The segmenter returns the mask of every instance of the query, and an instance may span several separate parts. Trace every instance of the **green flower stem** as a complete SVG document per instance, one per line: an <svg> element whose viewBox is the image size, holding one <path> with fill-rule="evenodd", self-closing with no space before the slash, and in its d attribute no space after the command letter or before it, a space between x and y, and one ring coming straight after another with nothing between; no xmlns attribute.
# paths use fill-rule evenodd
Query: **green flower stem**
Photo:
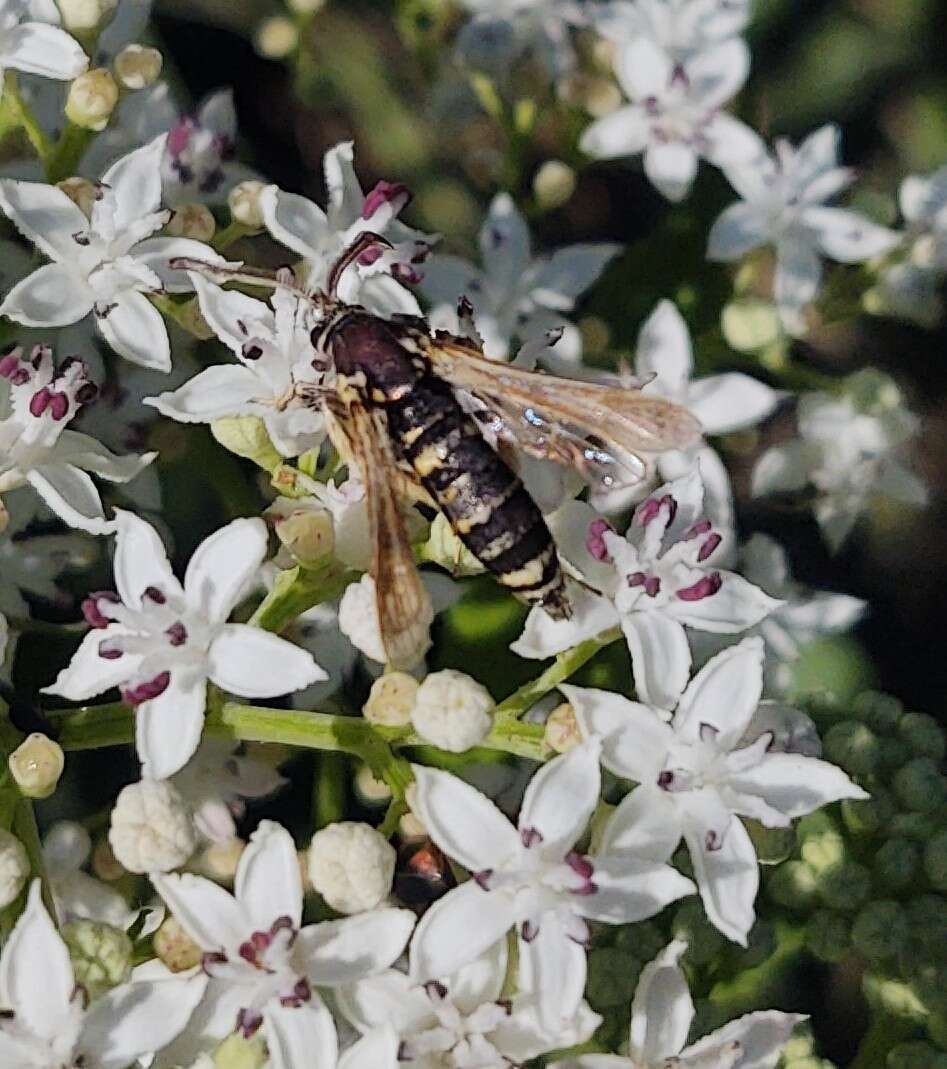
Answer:
<svg viewBox="0 0 947 1069"><path fill-rule="evenodd" d="M57 141L51 146L47 155L43 158L46 168L47 180L51 183L55 183L75 174L83 155L94 137L94 132L68 121Z"/></svg>
<svg viewBox="0 0 947 1069"><path fill-rule="evenodd" d="M337 598L350 583L359 579L358 573L340 570L332 565L322 568L307 569L299 565L281 573L273 587L258 607L249 621L250 624L277 633L282 631L302 613L316 605Z"/></svg>
<svg viewBox="0 0 947 1069"><path fill-rule="evenodd" d="M314 771L312 817L313 829L317 830L344 819L345 813L347 778L346 779L347 766L344 758L336 754L320 753L315 756Z"/></svg>
<svg viewBox="0 0 947 1069"><path fill-rule="evenodd" d="M48 161L53 149L53 143L40 125L28 104L24 101L19 92L16 75L8 70L4 78L3 101L4 111L8 117L6 126L9 130L21 127L40 161L48 168Z"/></svg>
<svg viewBox="0 0 947 1069"><path fill-rule="evenodd" d="M218 252L222 252L237 241L243 238L260 232L235 220L231 220L225 227L218 231L210 241L210 245Z"/></svg>
<svg viewBox="0 0 947 1069"><path fill-rule="evenodd" d="M495 719L501 723L519 718L535 705L538 701L581 668L600 651L621 637L620 628L614 627L557 655L552 665L539 676L521 687L497 706L495 710Z"/></svg>

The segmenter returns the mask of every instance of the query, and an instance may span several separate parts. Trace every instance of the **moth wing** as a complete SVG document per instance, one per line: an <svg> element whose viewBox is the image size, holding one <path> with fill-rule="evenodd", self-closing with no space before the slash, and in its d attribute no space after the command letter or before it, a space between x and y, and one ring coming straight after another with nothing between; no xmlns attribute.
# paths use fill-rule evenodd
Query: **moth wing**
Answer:
<svg viewBox="0 0 947 1069"><path fill-rule="evenodd" d="M404 480L391 450L387 425L383 415L356 402L332 411L334 437L339 434L344 440L341 451L359 467L365 488L372 556L370 571L375 584L379 624L388 664L395 668L410 668L418 662L430 646L429 626L433 618L431 602L416 567L399 501L398 490Z"/></svg>
<svg viewBox="0 0 947 1069"><path fill-rule="evenodd" d="M495 417L493 428L499 436L513 439L524 451L574 468L591 481L603 486L639 482L648 472L647 458L670 449L685 449L700 438L701 424L685 407L663 399L647 396L639 390L565 378L489 361L468 341L439 333L424 348L437 375L478 398Z"/></svg>

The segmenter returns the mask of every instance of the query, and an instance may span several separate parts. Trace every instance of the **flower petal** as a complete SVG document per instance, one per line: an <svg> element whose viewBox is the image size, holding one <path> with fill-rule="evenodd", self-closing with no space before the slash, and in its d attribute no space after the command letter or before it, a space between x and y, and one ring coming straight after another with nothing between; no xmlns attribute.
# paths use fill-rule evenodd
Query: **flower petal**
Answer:
<svg viewBox="0 0 947 1069"><path fill-rule="evenodd" d="M601 746L598 739L585 736L584 742L545 764L533 776L526 788L519 818L520 830L535 829L542 835L542 853L551 857L564 855L582 835L598 803L601 787L600 758Z"/></svg>
<svg viewBox="0 0 947 1069"><path fill-rule="evenodd" d="M288 831L273 821L263 820L251 836L249 843L241 856L235 875L234 894L254 925L255 930L267 931L276 919L288 915L296 929L301 925L303 894L301 873L296 847Z"/></svg>
<svg viewBox="0 0 947 1069"><path fill-rule="evenodd" d="M756 625L768 615L781 607L785 603L771 597L736 573L717 569L721 582L719 589L712 595L696 601L677 600L671 603L669 610L676 620L687 626L716 633L731 634L739 632Z"/></svg>
<svg viewBox="0 0 947 1069"><path fill-rule="evenodd" d="M672 795L651 783L638 786L625 797L605 824L598 851L603 857L618 854L660 862L668 861L678 845L682 835L681 817Z"/></svg>
<svg viewBox="0 0 947 1069"><path fill-rule="evenodd" d="M665 143L650 143L644 154L644 169L647 176L654 186L670 201L674 203L682 201L689 193L697 172L698 156L694 149L687 143L676 141L670 141Z"/></svg>
<svg viewBox="0 0 947 1069"><path fill-rule="evenodd" d="M663 97L666 91L673 72L673 63L664 50L656 42L640 35L618 50L615 60L615 72L620 85L631 100L639 100L652 96Z"/></svg>
<svg viewBox="0 0 947 1069"><path fill-rule="evenodd" d="M695 1011L685 975L679 965L680 959L687 948L687 942L675 939L642 969L632 1004L629 1047L629 1056L642 1064L659 1064L663 1059L672 1058L681 1052L686 1042Z"/></svg>
<svg viewBox="0 0 947 1069"><path fill-rule="evenodd" d="M669 865L623 856L609 856L597 855L592 858L594 869L592 878L597 892L575 899L574 909L587 919L614 924L636 923L655 915L671 902L696 892L695 885Z"/></svg>
<svg viewBox="0 0 947 1069"><path fill-rule="evenodd" d="M160 696L143 703L137 708L135 722L136 750L142 765L142 777L154 779L166 779L184 767L197 749L203 729L206 698L206 685L203 676L195 677L188 668L171 669L169 685Z"/></svg>
<svg viewBox="0 0 947 1069"><path fill-rule="evenodd" d="M751 637L717 654L694 676L682 696L674 718L675 733L685 742L697 742L700 738L702 724L709 724L717 730L716 745L720 753L733 749L741 739L758 705L762 694L764 645L760 637Z"/></svg>
<svg viewBox="0 0 947 1069"><path fill-rule="evenodd" d="M636 692L641 700L660 709L673 710L687 683L691 665L691 656L683 626L676 620L661 612L634 612L622 617L622 627L631 655Z"/></svg>
<svg viewBox="0 0 947 1069"><path fill-rule="evenodd" d="M757 461L752 474L752 490L754 497L773 493L798 492L808 484L811 474L819 463L821 451L817 443L798 440L772 447L764 452Z"/></svg>
<svg viewBox="0 0 947 1069"><path fill-rule="evenodd" d="M174 391L165 392L155 397L144 398L143 403L157 409L163 415L182 423L207 423L222 417L253 415L262 415L265 410L256 400L265 395L265 388L253 371L245 367L233 365L217 365L203 370Z"/></svg>
<svg viewBox="0 0 947 1069"><path fill-rule="evenodd" d="M542 260L532 280L531 296L539 303L548 308L564 311L572 310L578 297L593 285L608 265L622 250L622 245L609 243L578 243L557 250L550 256Z"/></svg>
<svg viewBox="0 0 947 1069"><path fill-rule="evenodd" d="M11 68L30 74L62 80L70 80L76 78L88 68L88 57L75 39L59 28L39 22L26 22L4 30L0 62L3 68Z"/></svg>
<svg viewBox="0 0 947 1069"><path fill-rule="evenodd" d="M343 1054L339 1062L339 1069L398 1069L398 1054L400 1046L400 1037L392 1027L387 1026L375 1030L358 1041Z"/></svg>
<svg viewBox="0 0 947 1069"><path fill-rule="evenodd" d="M662 396L677 400L683 400L693 366L692 344L687 325L677 307L671 300L661 300L641 328L638 336L635 359L635 372L639 377L646 378L653 375L655 379L651 388Z"/></svg>
<svg viewBox="0 0 947 1069"><path fill-rule="evenodd" d="M702 820L692 811L683 831L708 919L727 937L742 946L746 946L748 934L754 922L754 903L759 886L758 862L752 842L741 821L735 817L730 820L719 849L707 849L708 832L719 837L720 829Z"/></svg>
<svg viewBox="0 0 947 1069"><path fill-rule="evenodd" d="M483 890L473 879L453 889L427 909L417 926L410 947L410 976L415 983L450 976L460 968L481 955L511 929L517 920L513 897L501 891L493 892Z"/></svg>
<svg viewBox="0 0 947 1069"><path fill-rule="evenodd" d="M717 218L712 226L708 237L707 258L713 261L731 262L739 259L753 249L769 241L770 233L768 223L763 214L753 205L743 202L738 202L725 209Z"/></svg>
<svg viewBox="0 0 947 1069"><path fill-rule="evenodd" d="M736 165L761 163L766 158L766 146L755 130L729 113L718 110L704 125L701 132L707 143L702 153L708 161L721 168Z"/></svg>
<svg viewBox="0 0 947 1069"><path fill-rule="evenodd" d="M218 338L240 357L247 335L239 331L238 323L243 322L248 329L255 332L261 329L271 335L276 329L274 311L264 302L232 289L225 289L195 272L191 276L191 283L197 295L201 313Z"/></svg>
<svg viewBox="0 0 947 1069"><path fill-rule="evenodd" d="M755 766L730 776L728 783L736 791L761 797L771 806L791 818L801 817L833 802L843 799L864 799L869 797L868 793L852 781L843 770L827 762L795 753L768 753Z"/></svg>
<svg viewBox="0 0 947 1069"><path fill-rule="evenodd" d="M338 1056L338 1040L332 1016L321 999L315 998L296 1007L282 1005L275 997L263 1008L264 1028L271 1069L294 1069L306 1065L317 1066L321 1069L334 1069Z"/></svg>
<svg viewBox="0 0 947 1069"><path fill-rule="evenodd" d="M531 609L521 635L509 648L523 658L542 659L563 651L587 639L592 638L617 625L619 618L611 601L581 587L570 592L573 610L572 617L567 620L553 619L544 609L537 607Z"/></svg>
<svg viewBox="0 0 947 1069"><path fill-rule="evenodd" d="M762 1011L748 1014L733 1021L700 1039L684 1051L682 1061L686 1064L730 1047L735 1042L739 1044L740 1055L737 1063L738 1069L775 1069L784 1048L796 1026L808 1019L805 1015L785 1013L778 1011Z"/></svg>
<svg viewBox="0 0 947 1069"><path fill-rule="evenodd" d="M204 951L235 951L250 936L252 929L250 920L237 900L223 888L208 879L188 873L182 874L154 874L149 877L156 890L191 939Z"/></svg>
<svg viewBox="0 0 947 1069"><path fill-rule="evenodd" d="M254 627L242 624L228 624L223 627L213 641L208 652L208 675L217 685L232 693L251 698L271 697L303 689L315 683L327 680L329 676L314 660L309 652L278 636Z"/></svg>
<svg viewBox="0 0 947 1069"><path fill-rule="evenodd" d="M774 280L774 296L779 309L793 311L802 308L816 297L822 277L822 268L817 251L802 239L786 238L777 244L777 262Z"/></svg>
<svg viewBox="0 0 947 1069"><path fill-rule="evenodd" d="M415 807L419 818L438 847L473 873L499 867L516 855L519 848L519 836L507 817L482 793L452 774L418 765L412 765L416 784Z"/></svg>
<svg viewBox="0 0 947 1069"><path fill-rule="evenodd" d="M661 711L628 699L617 693L563 684L560 689L574 709L583 738L600 736L602 745L601 760L604 766L619 776L639 782L651 782L662 767L674 734L662 718Z"/></svg>
<svg viewBox="0 0 947 1069"><path fill-rule="evenodd" d="M406 1034L419 1030L432 1021L432 1004L423 989L414 985L406 974L394 968L363 979L353 984L336 987L333 992L334 1003L345 1019L361 1032L366 1033L384 1025L392 1025L399 1033ZM452 977L451 992L453 1002L455 992Z"/></svg>
<svg viewBox="0 0 947 1069"><path fill-rule="evenodd" d="M595 159L609 159L636 155L644 150L649 140L650 124L643 108L636 103L622 107L590 124L584 131L580 139L579 146L582 152Z"/></svg>
<svg viewBox="0 0 947 1069"><path fill-rule="evenodd" d="M126 654L115 660L101 657L99 651L102 641L111 635L124 633L124 629L113 625L106 629L92 629L85 636L66 667L59 672L54 683L49 686L42 688L42 692L56 695L72 701L82 701L105 692L134 675L141 659L138 655Z"/></svg>
<svg viewBox="0 0 947 1069"><path fill-rule="evenodd" d="M303 961L309 981L316 986L333 986L351 983L390 967L404 951L415 922L415 915L408 910L392 908L378 908L352 917L310 925L300 931L297 942L299 960Z"/></svg>
<svg viewBox="0 0 947 1069"><path fill-rule="evenodd" d="M114 521L107 521L98 491L89 475L70 464L60 463L50 463L26 472L26 479L52 511L69 526L96 535L111 534L115 527Z"/></svg>
<svg viewBox="0 0 947 1069"><path fill-rule="evenodd" d="M27 182L10 179L0 179L0 207L29 242L51 259L68 261L76 259L79 248L73 236L77 233L84 234L89 230L89 221L77 205L58 187L41 183Z"/></svg>
<svg viewBox="0 0 947 1069"><path fill-rule="evenodd" d="M226 621L233 609L246 594L257 574L267 550L267 532L265 523L259 518L234 520L204 539L193 553L187 567L184 580L185 595L190 607L215 623Z"/></svg>
<svg viewBox="0 0 947 1069"><path fill-rule="evenodd" d="M577 1013L584 991L587 972L586 949L568 935L560 920L558 913L548 912L541 916L538 933L528 942L519 938L519 968L525 976L525 983L536 1002L540 1023L555 1035Z"/></svg>
<svg viewBox="0 0 947 1069"><path fill-rule="evenodd" d="M819 206L807 208L803 215L804 222L815 231L817 240L823 253L831 258L844 263L857 263L888 252L902 241L902 236L887 228L872 222L857 213L845 209Z"/></svg>
<svg viewBox="0 0 947 1069"><path fill-rule="evenodd" d="M707 434L725 434L752 426L770 415L775 409L780 399L780 393L751 376L736 372L705 377L692 383L688 396L688 406L701 423Z"/></svg>
<svg viewBox="0 0 947 1069"><path fill-rule="evenodd" d="M133 513L126 510L115 509L117 531L116 546L113 562L113 571L118 593L123 603L134 610L141 609L144 592L152 586L167 596L183 598L183 591L172 571L164 545L154 527Z"/></svg>
<svg viewBox="0 0 947 1069"><path fill-rule="evenodd" d="M364 205L364 194L354 168L354 147L352 141L343 141L324 152L323 165L329 211L332 217L331 224L338 228L346 228L360 216Z"/></svg>
<svg viewBox="0 0 947 1069"><path fill-rule="evenodd" d="M104 339L114 351L134 364L150 369L166 372L171 370L170 342L165 324L161 315L142 293L130 290L117 294L106 315L96 317L96 324Z"/></svg>
<svg viewBox="0 0 947 1069"><path fill-rule="evenodd" d="M94 301L92 292L69 264L53 263L40 267L14 286L7 294L0 306L0 315L6 316L26 326L41 327L59 327L78 322L91 311Z"/></svg>
<svg viewBox="0 0 947 1069"><path fill-rule="evenodd" d="M318 249L328 235L329 231L325 214L320 208L307 198L280 190L276 185L269 185L261 192L259 202L264 222L271 235L281 244L307 259L320 258Z"/></svg>
<svg viewBox="0 0 947 1069"><path fill-rule="evenodd" d="M157 458L157 452L151 452L140 455L116 455L96 439L90 436L67 428L61 432L59 439L53 450L53 456L69 463L85 471L95 474L112 482L125 483L136 477L140 472Z"/></svg>
<svg viewBox="0 0 947 1069"><path fill-rule="evenodd" d="M530 253L530 236L527 224L508 193L500 193L494 197L479 233L480 250L485 271L489 276L491 288L500 293L513 293L529 263Z"/></svg>
<svg viewBox="0 0 947 1069"><path fill-rule="evenodd" d="M150 142L120 158L102 175L101 183L109 189L109 208L114 211L114 218L109 220L119 232L133 225L143 216L158 211L161 205L162 192L161 163L167 140L167 134L162 133ZM100 229L97 223L98 204L93 207L92 221L95 228Z"/></svg>
<svg viewBox="0 0 947 1069"><path fill-rule="evenodd" d="M181 1033L204 994L207 984L207 977L198 973L185 978L172 978L124 983L92 1002L83 1019L79 1050L96 1069L121 1069L135 1062L140 1056L159 1052Z"/></svg>
<svg viewBox="0 0 947 1069"><path fill-rule="evenodd" d="M193 273L171 268L170 260L178 257L191 259L213 264L223 264L227 261L207 244L192 239L168 237L154 237L143 241L134 246L131 255L159 277L164 288L170 293L181 293L190 292L193 288Z"/></svg>

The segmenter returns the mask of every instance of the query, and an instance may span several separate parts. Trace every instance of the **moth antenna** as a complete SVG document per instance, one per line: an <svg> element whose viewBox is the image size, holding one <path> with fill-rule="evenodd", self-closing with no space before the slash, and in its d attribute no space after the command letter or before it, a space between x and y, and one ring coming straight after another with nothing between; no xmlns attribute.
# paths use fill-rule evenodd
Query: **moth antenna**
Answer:
<svg viewBox="0 0 947 1069"><path fill-rule="evenodd" d="M194 272L219 283L230 282L242 283L250 286L274 289L286 289L312 304L321 311L326 310L323 295L310 293L294 283L291 269L281 268L274 272L252 267L242 263L216 264L188 257L175 257L168 262L172 269Z"/></svg>
<svg viewBox="0 0 947 1069"><path fill-rule="evenodd" d="M343 251L333 265L329 273L327 283L327 293L330 298L336 298L338 285L344 272L364 254L370 250L379 246L383 248L392 249L392 244L387 239L372 231L363 231Z"/></svg>

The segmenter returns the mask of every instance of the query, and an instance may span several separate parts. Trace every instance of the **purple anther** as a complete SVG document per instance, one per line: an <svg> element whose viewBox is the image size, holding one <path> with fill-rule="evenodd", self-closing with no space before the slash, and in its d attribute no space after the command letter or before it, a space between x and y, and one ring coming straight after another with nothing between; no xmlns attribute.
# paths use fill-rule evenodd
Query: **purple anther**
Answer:
<svg viewBox="0 0 947 1069"><path fill-rule="evenodd" d="M705 576L689 587L677 591L676 596L681 600L687 602L696 602L716 594L722 586L722 578L719 572L714 572Z"/></svg>

